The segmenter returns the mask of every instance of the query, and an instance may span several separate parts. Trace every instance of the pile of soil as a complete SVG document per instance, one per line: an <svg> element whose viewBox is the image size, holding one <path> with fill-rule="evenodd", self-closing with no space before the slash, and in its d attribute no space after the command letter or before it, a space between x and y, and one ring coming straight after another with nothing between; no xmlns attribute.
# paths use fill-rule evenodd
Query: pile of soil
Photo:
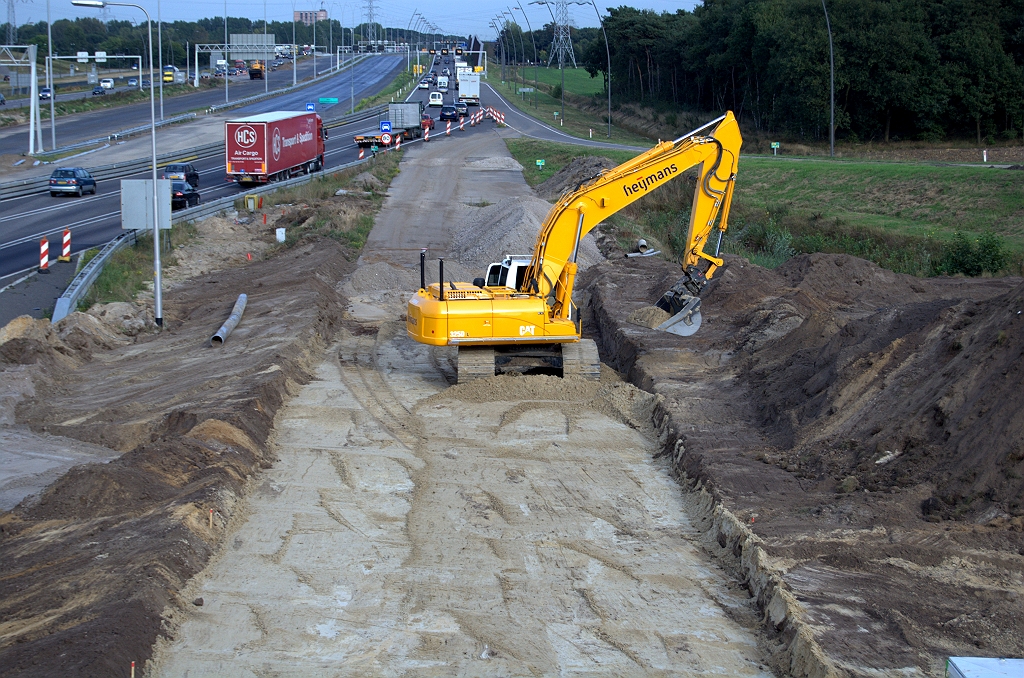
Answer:
<svg viewBox="0 0 1024 678"><path fill-rule="evenodd" d="M534 188L537 195L548 201L555 201L566 192L575 190L582 184L600 175L602 171L616 167L617 163L602 156L584 156L575 158L549 178Z"/></svg>
<svg viewBox="0 0 1024 678"><path fill-rule="evenodd" d="M1024 345L1024 285L1020 279L920 279L888 272L869 262L844 255L800 255L773 272L731 255L703 295L704 326L694 337L684 338L642 327L634 321L679 276L678 267L659 260L612 260L591 269L580 280L590 291L592 325L606 361L628 374L632 382L665 397L657 416L665 418L666 448L682 478L702 489L750 531L750 540L720 533L718 554L745 572L753 592L757 573L773 569L798 604L794 613L828 656L828 666L857 675L874 672L940 673L946 655L1019 656L1024 653L1024 622L1017 613L1024 594L1024 417L1019 386ZM794 632L780 625L780 642L795 645ZM792 665L793 673L803 674L807 666Z"/></svg>
<svg viewBox="0 0 1024 678"><path fill-rule="evenodd" d="M328 344L343 328L344 299L335 289L353 266L354 254L332 240L318 240L271 258L183 282L164 295L164 328L159 334L142 332L132 338L116 332L92 315L76 313L52 328L44 321L20 321L5 328L0 339L0 370L14 374L35 368L34 387L18 391L17 420L31 424L32 431L99 445L122 453L109 463L77 466L48 488L0 517L0 559L4 564L0 603L5 630L0 642L0 662L6 675L125 675L131 661L144 662L160 630L163 611L192 602L178 599L178 592L217 549L249 477L272 462L267 440L276 411L294 387L310 379ZM248 293L248 305L241 323L221 348L210 347L209 338L227 316L239 292ZM120 323L122 310L105 314Z"/></svg>

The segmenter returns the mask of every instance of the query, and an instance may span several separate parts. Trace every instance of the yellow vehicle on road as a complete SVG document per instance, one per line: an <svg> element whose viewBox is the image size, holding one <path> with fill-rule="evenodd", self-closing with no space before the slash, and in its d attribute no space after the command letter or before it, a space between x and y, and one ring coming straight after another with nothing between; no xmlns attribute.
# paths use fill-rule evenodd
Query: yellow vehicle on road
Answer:
<svg viewBox="0 0 1024 678"><path fill-rule="evenodd" d="M693 166L699 170L682 262L683 276L657 304L674 315L658 328L687 337L697 331L701 322L699 293L723 262L718 256L722 235L727 227L742 138L733 113L729 113L674 141L666 141L563 195L547 215L525 273L495 286L482 277L472 282L445 282L442 269L438 284L425 285L425 259L421 253L421 287L408 303L407 334L417 342L439 346L458 346L458 382L506 371L546 367L592 379L599 378L600 365L595 344L582 338L578 313L573 313L572 293L575 282L580 241L594 226L643 196L678 177ZM712 254L704 251L717 222L719 237Z"/></svg>

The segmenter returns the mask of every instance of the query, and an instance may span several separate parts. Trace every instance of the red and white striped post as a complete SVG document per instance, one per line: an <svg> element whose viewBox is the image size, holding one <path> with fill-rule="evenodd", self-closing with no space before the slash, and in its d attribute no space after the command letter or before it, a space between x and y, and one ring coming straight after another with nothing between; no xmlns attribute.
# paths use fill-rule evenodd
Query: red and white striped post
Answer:
<svg viewBox="0 0 1024 678"><path fill-rule="evenodd" d="M424 141L427 142L429 141L429 135L430 129L429 127L424 130Z"/></svg>
<svg viewBox="0 0 1024 678"><path fill-rule="evenodd" d="M395 150L400 150L401 143L402 139L402 135L400 134L396 136L395 145Z"/></svg>
<svg viewBox="0 0 1024 678"><path fill-rule="evenodd" d="M364 148L360 148L358 158L359 160L363 160L365 156L365 150Z"/></svg>
<svg viewBox="0 0 1024 678"><path fill-rule="evenodd" d="M47 274L50 272L48 268L48 239L44 236L40 242L40 264L38 270L39 273L43 274Z"/></svg>
<svg viewBox="0 0 1024 678"><path fill-rule="evenodd" d="M465 131L464 128L464 121L465 121L464 117L460 116L459 121L459 130L461 131Z"/></svg>
<svg viewBox="0 0 1024 678"><path fill-rule="evenodd" d="M71 261L71 234L70 229L66 228L64 229L62 241L62 252L60 257L58 257L58 261L67 263Z"/></svg>
<svg viewBox="0 0 1024 678"><path fill-rule="evenodd" d="M450 120L446 122L446 133L445 131L446 136L450 136L451 130L451 122Z"/></svg>

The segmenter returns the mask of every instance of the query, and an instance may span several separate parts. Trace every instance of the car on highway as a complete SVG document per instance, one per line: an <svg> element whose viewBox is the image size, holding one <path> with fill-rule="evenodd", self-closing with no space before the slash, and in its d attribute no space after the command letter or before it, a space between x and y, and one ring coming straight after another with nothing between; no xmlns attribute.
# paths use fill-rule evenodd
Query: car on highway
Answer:
<svg viewBox="0 0 1024 678"><path fill-rule="evenodd" d="M428 105L433 107L436 106L443 106L443 94L439 92L435 91L430 93L429 98Z"/></svg>
<svg viewBox="0 0 1024 678"><path fill-rule="evenodd" d="M84 168L56 168L52 173L49 180L49 186L50 196L55 197L61 193L73 193L81 197L85 192L97 193L97 182Z"/></svg>
<svg viewBox="0 0 1024 678"><path fill-rule="evenodd" d="M442 77L443 76L450 76L451 74L449 69L447 68L443 68L441 72Z"/></svg>
<svg viewBox="0 0 1024 678"><path fill-rule="evenodd" d="M430 83L429 79L424 79L419 82L418 87L420 89L429 89Z"/></svg>
<svg viewBox="0 0 1024 678"><path fill-rule="evenodd" d="M200 204L200 193L192 186L188 183L183 181L174 181L171 185L171 198L172 210L190 207Z"/></svg>
<svg viewBox="0 0 1024 678"><path fill-rule="evenodd" d="M458 116L456 108L454 105L443 105L440 112L439 120L443 121L448 120L457 120Z"/></svg>
<svg viewBox="0 0 1024 678"><path fill-rule="evenodd" d="M172 163L165 166L163 170L162 178L181 181L184 181L189 184L194 188L199 188L199 174L195 167L190 163Z"/></svg>
<svg viewBox="0 0 1024 678"><path fill-rule="evenodd" d="M38 96L40 100L46 100L51 99L53 95L51 88L45 87L39 90Z"/></svg>
<svg viewBox="0 0 1024 678"><path fill-rule="evenodd" d="M434 129L436 124L435 119L427 113L423 113L421 119L421 129Z"/></svg>
<svg viewBox="0 0 1024 678"><path fill-rule="evenodd" d="M457 113L461 116L468 116L468 105L463 102L456 102L455 106Z"/></svg>
<svg viewBox="0 0 1024 678"><path fill-rule="evenodd" d="M105 95L106 90L102 86L98 85L93 88L93 89L91 93L95 96L96 95Z"/></svg>
<svg viewBox="0 0 1024 678"><path fill-rule="evenodd" d="M105 78L100 80L99 85L104 89L114 89L115 84L113 78Z"/></svg>
<svg viewBox="0 0 1024 678"><path fill-rule="evenodd" d="M129 87L137 87L139 84L138 78L132 77L128 79L127 83Z"/></svg>
<svg viewBox="0 0 1024 678"><path fill-rule="evenodd" d="M203 80L207 80L211 78L211 75L209 71L201 71L200 74L200 79Z"/></svg>

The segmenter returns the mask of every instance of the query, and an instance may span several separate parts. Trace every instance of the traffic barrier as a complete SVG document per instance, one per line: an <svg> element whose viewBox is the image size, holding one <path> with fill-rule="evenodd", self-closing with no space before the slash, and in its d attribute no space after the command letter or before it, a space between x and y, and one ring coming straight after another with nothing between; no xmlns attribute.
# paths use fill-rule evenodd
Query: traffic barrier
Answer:
<svg viewBox="0 0 1024 678"><path fill-rule="evenodd" d="M429 141L429 133L430 129L426 128L424 131L424 141L427 142Z"/></svg>
<svg viewBox="0 0 1024 678"><path fill-rule="evenodd" d="M459 130L461 131L465 131L464 128L464 121L465 121L464 117L460 116L459 121Z"/></svg>
<svg viewBox="0 0 1024 678"><path fill-rule="evenodd" d="M363 160L365 156L365 150L364 148L360 148L358 158L359 160Z"/></svg>
<svg viewBox="0 0 1024 678"><path fill-rule="evenodd" d="M40 264L38 270L39 273L45 274L49 274L48 263L48 239L44 236L40 242Z"/></svg>
<svg viewBox="0 0 1024 678"><path fill-rule="evenodd" d="M402 135L400 133L396 138L395 146L395 150L400 150L401 143L402 139Z"/></svg>
<svg viewBox="0 0 1024 678"><path fill-rule="evenodd" d="M67 263L71 261L71 236L70 229L65 228L63 233L62 242L62 253L60 257L58 257L58 261Z"/></svg>
<svg viewBox="0 0 1024 678"><path fill-rule="evenodd" d="M445 131L446 136L450 136L451 130L451 122L449 119L446 124L446 133Z"/></svg>

